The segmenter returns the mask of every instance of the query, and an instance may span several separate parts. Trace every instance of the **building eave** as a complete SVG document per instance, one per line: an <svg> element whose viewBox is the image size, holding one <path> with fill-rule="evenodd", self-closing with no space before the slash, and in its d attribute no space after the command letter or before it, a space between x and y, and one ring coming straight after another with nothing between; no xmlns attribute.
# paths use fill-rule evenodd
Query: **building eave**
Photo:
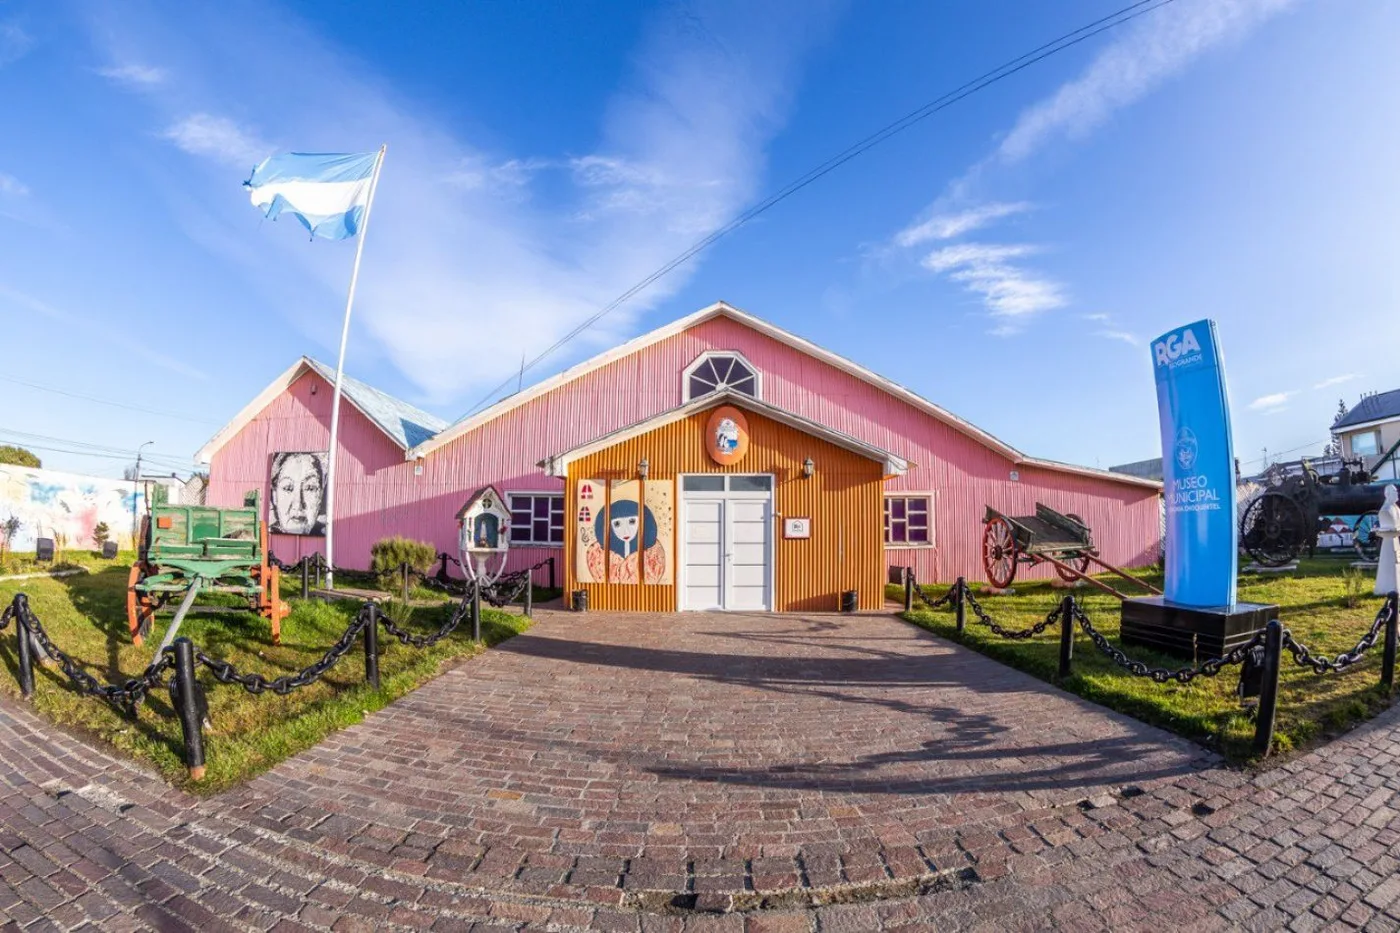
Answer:
<svg viewBox="0 0 1400 933"><path fill-rule="evenodd" d="M496 403L478 414L461 419L430 439L406 451L406 459L420 458L518 407L605 366L715 317L725 316L877 388L934 418L1006 458L1013 464L1099 479L1142 488L1161 489L1161 483L1098 469L1030 457L995 436L899 384L816 344L724 302L720 301L635 338Z"/></svg>
<svg viewBox="0 0 1400 933"><path fill-rule="evenodd" d="M720 404L728 404L771 419L881 464L886 477L904 475L910 466L908 459L780 408L728 389L699 397L674 408L614 431L564 452L552 455L536 463L546 474L555 477L566 477L568 467L572 462Z"/></svg>
<svg viewBox="0 0 1400 933"><path fill-rule="evenodd" d="M230 441L275 399L306 373L311 373L324 382L330 383L311 358L304 356L276 378L231 420L212 437L195 455L195 463L209 464L217 451ZM406 449L405 445L371 414L363 409L350 395L342 393L342 399L347 402L373 425L399 449Z"/></svg>

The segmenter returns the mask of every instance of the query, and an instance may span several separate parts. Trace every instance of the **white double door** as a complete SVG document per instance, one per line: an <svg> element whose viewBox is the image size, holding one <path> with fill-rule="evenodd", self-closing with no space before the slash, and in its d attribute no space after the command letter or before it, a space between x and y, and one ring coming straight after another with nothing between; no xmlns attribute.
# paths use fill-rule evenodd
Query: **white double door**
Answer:
<svg viewBox="0 0 1400 933"><path fill-rule="evenodd" d="M681 610L734 610L767 611L771 608L772 578L772 493L714 491L684 495L682 502L684 541L681 588Z"/></svg>

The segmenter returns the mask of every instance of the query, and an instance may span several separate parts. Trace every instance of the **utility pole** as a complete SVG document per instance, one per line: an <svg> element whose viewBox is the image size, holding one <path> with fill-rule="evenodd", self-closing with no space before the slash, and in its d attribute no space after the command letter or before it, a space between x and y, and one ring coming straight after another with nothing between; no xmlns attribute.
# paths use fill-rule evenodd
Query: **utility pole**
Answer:
<svg viewBox="0 0 1400 933"><path fill-rule="evenodd" d="M141 464L143 448L149 445L154 441L146 441L138 447L133 482L132 529L132 548L139 550L138 535L139 531L138 508L137 502L140 490Z"/></svg>

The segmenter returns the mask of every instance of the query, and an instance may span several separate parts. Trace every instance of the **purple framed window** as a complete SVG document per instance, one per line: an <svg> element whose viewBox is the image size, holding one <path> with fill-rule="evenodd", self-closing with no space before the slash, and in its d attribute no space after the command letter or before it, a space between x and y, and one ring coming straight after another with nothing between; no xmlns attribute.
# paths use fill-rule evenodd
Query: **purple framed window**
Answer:
<svg viewBox="0 0 1400 933"><path fill-rule="evenodd" d="M905 496L887 496L884 501L884 536L887 545L926 545L931 543L931 518L930 497L926 495L909 495Z"/></svg>
<svg viewBox="0 0 1400 933"><path fill-rule="evenodd" d="M562 493L510 493L511 524L510 539L512 544L527 545L562 546L563 542L564 508L564 497Z"/></svg>

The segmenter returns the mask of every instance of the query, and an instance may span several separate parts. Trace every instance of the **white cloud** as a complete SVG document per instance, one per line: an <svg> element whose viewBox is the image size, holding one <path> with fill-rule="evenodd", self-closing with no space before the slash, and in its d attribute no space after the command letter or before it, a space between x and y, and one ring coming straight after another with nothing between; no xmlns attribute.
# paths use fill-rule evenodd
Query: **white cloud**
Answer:
<svg viewBox="0 0 1400 933"><path fill-rule="evenodd" d="M305 151L346 151L389 142L356 301L357 352L380 354L420 387L425 405L468 405L573 327L729 219L756 197L763 174L765 147L781 126L802 58L835 22L827 3L774 3L755 6L728 0L700 0L683 8L657 7L631 56L633 68L607 105L592 149L575 152L514 152L488 148L461 134L416 100L399 98L387 84L297 21L273 7L258 7L259 35L255 54L226 13L178 24L146 23L99 12L93 34L112 61L147 61L158 55L182 76L149 94L177 146L247 172L264 136ZM346 288L348 247L306 242L306 237L259 222L244 198L229 195L227 172L216 183L171 195L170 211L193 239L247 270L249 280L302 329L308 351L333 344L339 326L318 308L336 308ZM548 367L621 338L639 314L682 286L694 263L661 280L591 329ZM256 133L219 114L237 114L249 99L261 102ZM545 171L558 172L546 184L532 184Z"/></svg>
<svg viewBox="0 0 1400 933"><path fill-rule="evenodd" d="M1143 340L1135 334L1123 330L1107 329L1095 331L1095 336L1107 339L1119 341L1129 344L1130 346L1137 347L1143 345Z"/></svg>
<svg viewBox="0 0 1400 933"><path fill-rule="evenodd" d="M1102 313L1088 313L1081 316L1085 320L1101 323L1106 323L1111 320L1110 314Z"/></svg>
<svg viewBox="0 0 1400 933"><path fill-rule="evenodd" d="M1004 245L968 243L941 248L927 255L921 263L925 268L937 273L945 272L961 266L980 266L1004 263L1008 259L1020 258L1038 252L1039 248L1028 245Z"/></svg>
<svg viewBox="0 0 1400 933"><path fill-rule="evenodd" d="M151 87L164 83L169 74L162 68L136 63L126 64L96 69L98 74L118 84L136 87Z"/></svg>
<svg viewBox="0 0 1400 933"><path fill-rule="evenodd" d="M1010 163L1024 159L1057 135L1080 137L1103 123L1114 111L1137 101L1215 45L1240 38L1296 0L1212 0L1204 3L1176 4L1139 18L1124 35L1102 51L1079 77L1061 86L1053 95L1023 112L997 149L997 156Z"/></svg>
<svg viewBox="0 0 1400 933"><path fill-rule="evenodd" d="M1019 267L1007 261L1039 252L1037 247L1025 245L959 244L934 251L924 258L921 264L932 272L946 274L949 278L982 297L983 304L995 318L1019 318L1063 306L1067 303L1060 284ZM1006 336L1014 325L1003 322L994 333Z"/></svg>
<svg viewBox="0 0 1400 933"><path fill-rule="evenodd" d="M922 222L910 226L896 234L894 241L897 246L910 247L932 240L951 239L976 230L996 220L1033 209L1029 202L993 202L953 213L937 213Z"/></svg>
<svg viewBox="0 0 1400 933"><path fill-rule="evenodd" d="M1297 394L1295 390L1262 395L1250 402L1248 406L1250 410L1268 413L1281 410L1292 397Z"/></svg>
<svg viewBox="0 0 1400 933"><path fill-rule="evenodd" d="M164 131L162 136L187 153L213 158L223 163L249 170L272 152L274 147L264 142L252 131L241 126L229 118L203 113L197 113L179 120Z"/></svg>
<svg viewBox="0 0 1400 933"><path fill-rule="evenodd" d="M1360 378L1362 374L1352 373L1346 373L1324 379L1313 386L1314 390L1319 390L1333 386L1346 383Z"/></svg>
<svg viewBox="0 0 1400 933"><path fill-rule="evenodd" d="M977 201L976 190L987 187L993 167L1022 161L1056 137L1085 135L1120 109L1147 94L1213 46L1242 36L1296 0L1207 0L1203 2L1174 4L1136 19L1078 75L1044 99L1024 110L996 148L945 187L945 192L922 213L927 218L910 223L890 240L894 249L909 249L931 240L952 239L1004 217L1031 209L1029 202ZM981 265L972 259L958 275L969 288L981 292L992 315L1027 314L1061 307L1068 303L1060 283L990 260ZM1130 343L1138 338L1122 328L1106 327L1097 335ZM957 257L949 253L931 264L926 257L922 265L934 272ZM952 209L948 206L970 204L974 206Z"/></svg>
<svg viewBox="0 0 1400 933"><path fill-rule="evenodd" d="M33 38L16 23L0 23L0 67L13 63L23 57L33 45Z"/></svg>
<svg viewBox="0 0 1400 933"><path fill-rule="evenodd" d="M23 197L29 193L28 187L15 177L6 173L0 172L0 196L19 197Z"/></svg>

